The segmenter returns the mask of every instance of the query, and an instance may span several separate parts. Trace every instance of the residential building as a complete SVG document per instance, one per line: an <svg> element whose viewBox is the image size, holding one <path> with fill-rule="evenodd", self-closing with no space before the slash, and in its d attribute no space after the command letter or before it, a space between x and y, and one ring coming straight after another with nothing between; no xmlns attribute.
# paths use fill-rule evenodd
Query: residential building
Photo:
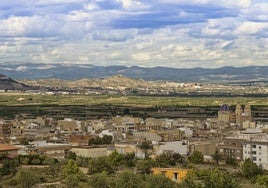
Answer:
<svg viewBox="0 0 268 188"><path fill-rule="evenodd" d="M168 178L174 181L179 183L180 182L184 179L189 171L189 169L173 168L152 168L151 170L152 174L156 175L161 174L165 175Z"/></svg>
<svg viewBox="0 0 268 188"><path fill-rule="evenodd" d="M259 139L261 140L255 139L251 139L246 141L243 143L243 160L250 159L256 164L261 167L267 170L268 170L268 139Z"/></svg>
<svg viewBox="0 0 268 188"><path fill-rule="evenodd" d="M90 158L94 158L108 156L112 153L115 149L113 145L102 145L98 146L80 146L74 147L70 150L75 153L76 153L77 156L85 157Z"/></svg>
<svg viewBox="0 0 268 188"><path fill-rule="evenodd" d="M64 118L64 120L58 120L57 127L60 130L73 131L77 130L81 130L81 122L76 120L74 120L71 118Z"/></svg>
<svg viewBox="0 0 268 188"><path fill-rule="evenodd" d="M11 130L13 126L13 123L11 121L5 120L1 120L0 123L0 137L7 137L11 135Z"/></svg>
<svg viewBox="0 0 268 188"><path fill-rule="evenodd" d="M192 153L195 151L199 151L200 152L204 155L210 156L214 154L215 154L216 150L216 143L208 142L193 142L189 143L189 152Z"/></svg>
<svg viewBox="0 0 268 188"><path fill-rule="evenodd" d="M223 142L218 145L217 149L219 153L226 157L230 156L240 161L243 159L243 143L247 140L244 138L230 137L226 137Z"/></svg>
<svg viewBox="0 0 268 188"><path fill-rule="evenodd" d="M34 141L29 143L31 144L29 146L21 145L17 147L20 147L19 154L25 154L36 153L52 158L61 159L65 158L66 153L71 150L72 146L69 144L47 143L49 142L45 141Z"/></svg>
<svg viewBox="0 0 268 188"><path fill-rule="evenodd" d="M160 155L164 153L174 154L175 153L179 153L181 155L187 155L188 151L188 141L184 140L186 141L182 141L166 142L160 142L156 152L157 155Z"/></svg>
<svg viewBox="0 0 268 188"><path fill-rule="evenodd" d="M113 117L111 121L112 121L112 125L116 131L118 131L124 133L130 132L134 132L137 126L138 126L142 123L142 119L140 118L128 116L123 116L125 117L116 116L118 117Z"/></svg>

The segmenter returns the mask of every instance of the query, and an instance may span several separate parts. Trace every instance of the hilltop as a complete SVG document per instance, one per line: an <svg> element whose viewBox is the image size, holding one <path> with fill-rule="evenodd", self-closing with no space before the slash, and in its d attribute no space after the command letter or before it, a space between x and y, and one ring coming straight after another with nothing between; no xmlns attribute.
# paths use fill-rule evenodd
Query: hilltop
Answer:
<svg viewBox="0 0 268 188"><path fill-rule="evenodd" d="M0 90L26 90L31 88L25 84L21 83L16 81L11 78L4 75L0 74Z"/></svg>

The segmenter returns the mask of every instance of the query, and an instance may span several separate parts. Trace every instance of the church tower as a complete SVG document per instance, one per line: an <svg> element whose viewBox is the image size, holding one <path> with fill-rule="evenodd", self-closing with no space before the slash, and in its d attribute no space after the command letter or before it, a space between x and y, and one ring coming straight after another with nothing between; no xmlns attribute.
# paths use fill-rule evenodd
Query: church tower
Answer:
<svg viewBox="0 0 268 188"><path fill-rule="evenodd" d="M250 105L245 105L244 110L245 121L246 120L251 121L251 109Z"/></svg>
<svg viewBox="0 0 268 188"><path fill-rule="evenodd" d="M243 112L242 108L240 104L237 104L236 107L235 112L236 124L240 125L242 122L242 116Z"/></svg>

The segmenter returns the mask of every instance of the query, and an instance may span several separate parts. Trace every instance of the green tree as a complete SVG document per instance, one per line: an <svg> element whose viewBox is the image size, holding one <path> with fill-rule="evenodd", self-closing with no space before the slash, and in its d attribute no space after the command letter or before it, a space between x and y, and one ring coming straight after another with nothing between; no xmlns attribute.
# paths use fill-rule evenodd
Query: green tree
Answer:
<svg viewBox="0 0 268 188"><path fill-rule="evenodd" d="M198 151L194 151L188 158L188 159L191 163L198 164L203 163L204 159L204 157L202 153Z"/></svg>
<svg viewBox="0 0 268 188"><path fill-rule="evenodd" d="M100 145L107 144L111 144L112 142L113 137L109 135L104 135L101 139L100 137L92 138L88 141L88 145Z"/></svg>
<svg viewBox="0 0 268 188"><path fill-rule="evenodd" d="M176 188L180 187L178 183L175 182L170 179L169 179L163 175L154 175L150 174L152 175L147 175L145 180L146 182L145 188L162 188L166 187L171 188Z"/></svg>
<svg viewBox="0 0 268 188"><path fill-rule="evenodd" d="M191 171L189 172L188 172L186 176L183 180L181 184L183 188L203 188L203 185L201 181L199 179L198 181L197 173L195 171Z"/></svg>
<svg viewBox="0 0 268 188"><path fill-rule="evenodd" d="M241 167L242 172L245 177L250 178L254 177L260 174L262 174L263 170L259 167L250 159L246 159L243 163Z"/></svg>
<svg viewBox="0 0 268 188"><path fill-rule="evenodd" d="M260 185L266 187L268 187L268 175L258 175L256 179L255 184Z"/></svg>
<svg viewBox="0 0 268 188"><path fill-rule="evenodd" d="M76 161L77 157L76 153L71 151L68 151L67 155L66 153L66 157L68 160L72 160Z"/></svg>
<svg viewBox="0 0 268 188"><path fill-rule="evenodd" d="M63 175L65 179L65 182L64 182L67 186L68 187L78 187L80 181L81 182L86 181L85 179L85 175L83 173L79 168L75 162L74 160L69 160L67 164L63 167Z"/></svg>
<svg viewBox="0 0 268 188"><path fill-rule="evenodd" d="M143 152L145 156L145 159L148 159L151 153L148 152L153 150L153 145L147 142L148 141L144 141L139 145L138 146Z"/></svg>
<svg viewBox="0 0 268 188"><path fill-rule="evenodd" d="M104 135L102 139L102 144L111 144L113 139L113 137L109 135Z"/></svg>
<svg viewBox="0 0 268 188"><path fill-rule="evenodd" d="M66 176L73 174L76 174L81 175L82 173L78 166L77 165L74 160L69 160L67 164L63 167L63 175Z"/></svg>
<svg viewBox="0 0 268 188"><path fill-rule="evenodd" d="M238 166L239 162L238 164L238 160L231 156L227 156L225 160L225 163L228 165L234 166Z"/></svg>
<svg viewBox="0 0 268 188"><path fill-rule="evenodd" d="M123 164L129 167L134 167L136 162L136 160L135 153L127 153L124 155Z"/></svg>
<svg viewBox="0 0 268 188"><path fill-rule="evenodd" d="M17 182L19 183L22 188L29 188L33 187L33 186L41 181L40 179L40 175L37 174L34 170L30 169L20 169L17 174L16 177Z"/></svg>
<svg viewBox="0 0 268 188"><path fill-rule="evenodd" d="M90 160L89 163L88 174L93 174L105 172L108 174L114 173L114 169L112 165L110 163L108 159L108 157L98 157L100 158L95 158Z"/></svg>
<svg viewBox="0 0 268 188"><path fill-rule="evenodd" d="M177 162L183 164L185 162L185 158L181 155L178 153L174 153L172 156L173 159Z"/></svg>
<svg viewBox="0 0 268 188"><path fill-rule="evenodd" d="M84 167L88 167L89 165L90 158L86 157L77 156L76 158L76 162L78 166Z"/></svg>
<svg viewBox="0 0 268 188"><path fill-rule="evenodd" d="M175 166L176 162L176 161L172 156L172 155L164 153L160 155L155 158L155 166L162 167Z"/></svg>
<svg viewBox="0 0 268 188"><path fill-rule="evenodd" d="M189 188L236 188L240 187L236 180L235 179L232 175L226 172L223 172L218 169L211 169L207 170L196 170L188 173L185 179L184 179L182 183L182 187Z"/></svg>
<svg viewBox="0 0 268 188"><path fill-rule="evenodd" d="M221 172L219 169L215 169L211 170L207 170L205 173L205 176L203 177L203 181L206 188L235 188L239 187L239 186L236 181L230 174Z"/></svg>
<svg viewBox="0 0 268 188"><path fill-rule="evenodd" d="M217 152L216 153L212 155L212 157L216 163L218 166L219 164L219 160L220 162L223 158L222 154L221 154Z"/></svg>
<svg viewBox="0 0 268 188"><path fill-rule="evenodd" d="M151 171L152 165L153 167L153 162L151 160L147 159L141 159L143 160L138 160L136 163L136 169L137 171L142 173L143 174L149 174Z"/></svg>
<svg viewBox="0 0 268 188"><path fill-rule="evenodd" d="M14 175L16 171L16 167L18 167L19 163L17 159L9 160L7 160L7 159L2 162L2 167L0 169L0 176L2 176L7 175L13 173Z"/></svg>
<svg viewBox="0 0 268 188"><path fill-rule="evenodd" d="M118 166L122 164L124 159L124 155L121 154L116 151L112 152L108 157L108 159L111 165L116 166Z"/></svg>
<svg viewBox="0 0 268 188"><path fill-rule="evenodd" d="M117 176L116 181L115 188L139 188L144 186L144 185L143 181L141 177L137 175L132 172L128 171L126 171L121 173Z"/></svg>
<svg viewBox="0 0 268 188"><path fill-rule="evenodd" d="M112 178L114 177L108 177L106 173L96 173L98 174L91 175L88 179L88 185L92 188L111 188L115 187L111 185L111 182L115 182L116 181Z"/></svg>

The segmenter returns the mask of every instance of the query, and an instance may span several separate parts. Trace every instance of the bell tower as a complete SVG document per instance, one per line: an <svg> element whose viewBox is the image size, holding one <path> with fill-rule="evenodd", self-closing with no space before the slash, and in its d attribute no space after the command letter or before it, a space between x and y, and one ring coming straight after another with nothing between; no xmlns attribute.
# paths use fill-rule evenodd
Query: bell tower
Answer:
<svg viewBox="0 0 268 188"><path fill-rule="evenodd" d="M245 120L251 121L251 109L250 105L245 105L244 110Z"/></svg>
<svg viewBox="0 0 268 188"><path fill-rule="evenodd" d="M236 107L235 112L236 124L239 124L239 126L242 122L242 115L243 113L242 108L240 104L237 104Z"/></svg>

